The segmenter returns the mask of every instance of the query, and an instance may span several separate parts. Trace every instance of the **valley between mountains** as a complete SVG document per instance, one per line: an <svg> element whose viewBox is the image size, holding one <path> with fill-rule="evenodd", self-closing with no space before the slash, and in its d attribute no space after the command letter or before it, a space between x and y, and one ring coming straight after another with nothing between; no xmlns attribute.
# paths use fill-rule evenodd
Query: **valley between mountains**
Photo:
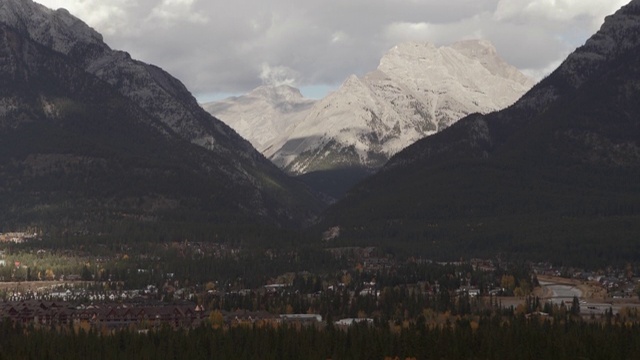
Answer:
<svg viewBox="0 0 640 360"><path fill-rule="evenodd" d="M0 161L0 221L5 230L31 230L55 238L103 236L110 238L133 237L139 241L187 238L202 240L214 238L256 244L310 242L332 246L375 245L402 253L452 257L507 253L532 258L597 262L635 257L640 250L637 245L640 166L638 107L638 67L634 59L640 47L637 0L607 18L602 28L537 85L501 58L493 45L486 40L467 40L440 47L427 43L406 42L393 47L380 59L379 66L363 75L348 77L340 88L319 100L305 99L295 87L261 86L248 94L204 105L205 111L180 81L156 66L133 59L126 52L109 48L100 34L64 9L52 10L31 1L10 0L0 6Z"/></svg>
<svg viewBox="0 0 640 360"><path fill-rule="evenodd" d="M352 75L336 90L320 100L305 99L298 90L288 85L264 85L245 95L205 104L204 108L230 125L280 168L310 185L314 189L335 199L341 198L348 189L383 166L389 158L416 141L445 129L461 118L473 113L487 113L502 109L512 104L534 85L534 81L501 59L494 46L485 40L465 40L448 46L438 47L428 43L402 43L389 50L381 59L378 68L360 77Z"/></svg>

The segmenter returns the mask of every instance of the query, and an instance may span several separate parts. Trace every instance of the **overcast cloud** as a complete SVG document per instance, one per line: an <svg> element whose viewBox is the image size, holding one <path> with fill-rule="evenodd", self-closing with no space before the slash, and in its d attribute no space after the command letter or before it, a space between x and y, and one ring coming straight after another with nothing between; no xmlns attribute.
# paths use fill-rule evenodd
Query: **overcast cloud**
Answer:
<svg viewBox="0 0 640 360"><path fill-rule="evenodd" d="M403 41L427 41L440 45L447 45L458 40L473 38L484 38L494 43L503 58L530 75L539 78L550 72L571 52L599 28L605 17L626 4L628 0L306 0L237 0L233 1L207 0L36 0L51 8L64 7L103 34L106 42L113 48L127 51L135 58L161 67L180 79L201 100L228 94L246 92L263 83L286 83L300 87L313 97L319 95L316 90L336 87L351 74L361 75L376 68L380 57L391 47Z"/></svg>

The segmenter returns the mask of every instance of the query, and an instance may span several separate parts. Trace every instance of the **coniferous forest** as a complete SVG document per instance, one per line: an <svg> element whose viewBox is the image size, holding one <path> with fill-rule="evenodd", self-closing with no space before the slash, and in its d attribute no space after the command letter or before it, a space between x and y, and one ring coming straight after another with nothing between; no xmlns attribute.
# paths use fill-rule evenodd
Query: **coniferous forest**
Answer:
<svg viewBox="0 0 640 360"><path fill-rule="evenodd" d="M176 331L168 328L146 334L123 330L107 337L94 331L53 331L13 325L6 321L1 324L0 359L174 359L178 358L193 359L581 359L637 359L640 354L640 325L609 322L603 324L572 320L554 321L518 316L491 315L482 317L477 321L460 320L441 326L431 327L419 322L400 328L360 325L352 326L345 330L330 325L322 329L315 327L296 328L285 326L240 326L222 330L205 325L194 329Z"/></svg>

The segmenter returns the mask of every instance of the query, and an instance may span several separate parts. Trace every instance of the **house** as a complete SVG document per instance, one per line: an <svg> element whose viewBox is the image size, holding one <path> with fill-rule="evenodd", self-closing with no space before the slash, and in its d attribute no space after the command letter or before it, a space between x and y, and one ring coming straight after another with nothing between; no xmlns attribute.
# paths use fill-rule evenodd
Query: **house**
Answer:
<svg viewBox="0 0 640 360"><path fill-rule="evenodd" d="M201 307L191 304L144 306L130 306L118 304L108 304L100 306L78 307L76 308L65 302L49 302L30 300L18 302L8 302L0 304L0 317L8 318L12 321L24 324L59 325L73 324L93 326L107 330L114 330L132 326L137 327L159 327L167 324L174 328L191 328L199 326L207 316Z"/></svg>
<svg viewBox="0 0 640 360"><path fill-rule="evenodd" d="M359 292L359 296L374 296L378 297L380 295L380 291L378 289L378 291L373 288L365 288Z"/></svg>
<svg viewBox="0 0 640 360"><path fill-rule="evenodd" d="M267 293L270 293L271 294L280 292L290 286L287 284L271 284L269 285L265 285L264 288L266 289Z"/></svg>

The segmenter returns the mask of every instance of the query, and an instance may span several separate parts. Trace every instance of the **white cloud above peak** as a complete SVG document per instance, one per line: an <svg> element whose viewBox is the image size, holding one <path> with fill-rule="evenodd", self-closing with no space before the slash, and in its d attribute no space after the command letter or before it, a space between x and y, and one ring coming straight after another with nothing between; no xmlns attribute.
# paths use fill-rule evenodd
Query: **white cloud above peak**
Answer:
<svg viewBox="0 0 640 360"><path fill-rule="evenodd" d="M266 63L262 63L262 70L260 74L260 78L264 85L278 86L283 85L296 86L296 79L299 75L296 71L287 67L283 66L275 66L273 67Z"/></svg>
<svg viewBox="0 0 640 360"><path fill-rule="evenodd" d="M391 47L403 41L428 41L438 45L447 45L458 40L481 37L491 41L505 60L530 74L544 74L596 31L605 18L628 1L620 0L450 0L310 0L295 2L284 0L239 0L225 3L205 0L39 0L43 4L52 8L63 7L103 34L107 43L113 48L128 51L136 58L162 67L183 81L195 95L246 92L265 82L265 63L272 75L286 69L285 73L295 73L295 77L283 76L288 82L291 78L299 86L337 86L351 74L361 75L377 66L378 59Z"/></svg>

